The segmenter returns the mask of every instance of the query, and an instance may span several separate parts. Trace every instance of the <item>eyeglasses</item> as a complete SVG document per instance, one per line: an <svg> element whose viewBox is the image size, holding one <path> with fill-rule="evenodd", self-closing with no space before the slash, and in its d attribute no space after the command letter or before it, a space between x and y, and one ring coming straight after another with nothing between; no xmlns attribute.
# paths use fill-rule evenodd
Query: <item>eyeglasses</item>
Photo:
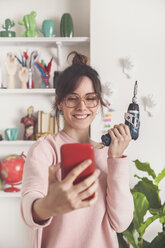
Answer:
<svg viewBox="0 0 165 248"><path fill-rule="evenodd" d="M73 93L68 95L64 98L66 107L72 108L77 106L80 102L81 100L85 103L86 107L91 108L93 108L97 106L99 102L99 99L98 94L94 93L89 93L82 97L81 98L78 94L74 93Z"/></svg>

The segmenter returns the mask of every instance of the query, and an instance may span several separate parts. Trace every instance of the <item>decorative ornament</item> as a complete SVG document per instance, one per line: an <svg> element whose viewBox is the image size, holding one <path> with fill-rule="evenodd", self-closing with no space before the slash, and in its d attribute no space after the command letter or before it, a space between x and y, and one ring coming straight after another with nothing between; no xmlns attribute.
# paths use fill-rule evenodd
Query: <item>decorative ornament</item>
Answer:
<svg viewBox="0 0 165 248"><path fill-rule="evenodd" d="M153 95L152 93L151 95L145 96L141 98L143 106L144 106L144 111L146 111L149 117L153 117L155 110L156 105L157 107L157 102L154 96Z"/></svg>
<svg viewBox="0 0 165 248"><path fill-rule="evenodd" d="M8 54L7 52L5 63L7 74L7 88L12 89L10 88L15 88L15 76L17 69L18 62L17 61L13 53L9 52Z"/></svg>
<svg viewBox="0 0 165 248"><path fill-rule="evenodd" d="M130 58L126 57L127 58L123 58L119 59L119 63L122 68L123 75L124 73L125 75L129 80L131 78L130 73L129 73L132 69L134 66L132 63Z"/></svg>
<svg viewBox="0 0 165 248"><path fill-rule="evenodd" d="M112 98L115 92L113 84L111 82L107 82L103 85L102 86L102 90L104 102L107 104L107 107L104 113L103 119L104 125L102 132L104 134L106 134L111 127L112 116L112 112L116 111L115 110L111 108L111 104L110 101Z"/></svg>
<svg viewBox="0 0 165 248"><path fill-rule="evenodd" d="M102 86L102 92L104 100L109 107L110 105L110 99L112 99L113 94L114 96L115 91L112 83L111 82L107 82L103 85Z"/></svg>
<svg viewBox="0 0 165 248"><path fill-rule="evenodd" d="M20 155L13 154L8 156L2 160L1 159L0 166L0 174L1 178L5 181L4 186L8 185L12 186L9 188L8 186L3 190L6 192L16 192L21 190L14 186L20 185L22 180L23 170L26 156L23 153Z"/></svg>
<svg viewBox="0 0 165 248"><path fill-rule="evenodd" d="M70 13L64 13L61 18L60 25L60 33L61 37L73 37L74 35L74 27L72 17Z"/></svg>
<svg viewBox="0 0 165 248"><path fill-rule="evenodd" d="M35 140L35 128L36 120L35 116L33 116L34 109L33 106L29 106L31 107L28 107L27 111L27 115L23 117L22 117L20 122L24 124L24 135L23 139L26 140Z"/></svg>
<svg viewBox="0 0 165 248"><path fill-rule="evenodd" d="M111 127L112 125L111 126L112 118L112 114L115 110L110 107L110 103L108 107L108 108L105 112L103 118L104 126L102 132L104 134L106 134Z"/></svg>
<svg viewBox="0 0 165 248"><path fill-rule="evenodd" d="M16 36L16 32L12 31L11 32L11 28L15 26L15 25L14 21L12 21L9 19L5 19L5 25L2 25L2 28L6 31L1 31L0 33L0 37L15 37Z"/></svg>
<svg viewBox="0 0 165 248"><path fill-rule="evenodd" d="M45 37L53 37L57 36L55 34L55 24L53 20L44 20L42 23L42 29L41 27L40 31L43 35Z"/></svg>
<svg viewBox="0 0 165 248"><path fill-rule="evenodd" d="M23 15L23 19L18 21L18 24L23 25L25 26L26 30L23 34L23 37L38 37L38 34L36 30L36 19L35 19L37 14L36 13L35 11L31 11L31 13L24 16Z"/></svg>

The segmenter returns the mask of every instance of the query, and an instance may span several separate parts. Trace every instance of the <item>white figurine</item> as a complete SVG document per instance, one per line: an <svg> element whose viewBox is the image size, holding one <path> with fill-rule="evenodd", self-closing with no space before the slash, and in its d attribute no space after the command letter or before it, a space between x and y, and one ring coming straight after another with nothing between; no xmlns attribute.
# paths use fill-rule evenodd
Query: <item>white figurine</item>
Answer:
<svg viewBox="0 0 165 248"><path fill-rule="evenodd" d="M23 89L27 88L28 76L28 68L26 67L20 66L20 69L18 75L21 82L21 88L25 88Z"/></svg>
<svg viewBox="0 0 165 248"><path fill-rule="evenodd" d="M5 63L7 72L8 79L7 80L7 88L15 88L14 76L15 76L17 69L18 62L17 61L13 53L7 53L6 59Z"/></svg>

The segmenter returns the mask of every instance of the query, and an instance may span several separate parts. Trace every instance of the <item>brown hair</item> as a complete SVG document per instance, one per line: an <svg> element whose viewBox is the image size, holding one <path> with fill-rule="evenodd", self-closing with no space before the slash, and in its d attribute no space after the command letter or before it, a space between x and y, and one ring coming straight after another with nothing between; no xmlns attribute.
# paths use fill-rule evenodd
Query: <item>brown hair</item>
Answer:
<svg viewBox="0 0 165 248"><path fill-rule="evenodd" d="M106 105L102 98L102 91L100 79L98 74L97 71L87 64L88 60L86 56L78 53L74 51L69 54L67 58L68 59L71 54L75 54L72 61L72 65L66 68L60 75L57 82L56 87L56 95L55 110L56 117L58 120L60 111L58 108L58 106L61 102L66 96L67 95L71 93L76 89L78 80L82 77L86 76L91 79L95 92L98 94L101 106L101 107L106 106Z"/></svg>

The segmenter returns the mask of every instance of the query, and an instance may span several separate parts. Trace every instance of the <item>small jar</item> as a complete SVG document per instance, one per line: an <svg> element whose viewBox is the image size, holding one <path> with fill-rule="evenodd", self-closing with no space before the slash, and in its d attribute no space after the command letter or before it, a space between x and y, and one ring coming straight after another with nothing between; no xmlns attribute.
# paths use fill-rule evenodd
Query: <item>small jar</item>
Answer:
<svg viewBox="0 0 165 248"><path fill-rule="evenodd" d="M50 75L48 74L43 75L45 76L41 76L42 80L42 87L45 88L50 88L50 84L49 81Z"/></svg>

